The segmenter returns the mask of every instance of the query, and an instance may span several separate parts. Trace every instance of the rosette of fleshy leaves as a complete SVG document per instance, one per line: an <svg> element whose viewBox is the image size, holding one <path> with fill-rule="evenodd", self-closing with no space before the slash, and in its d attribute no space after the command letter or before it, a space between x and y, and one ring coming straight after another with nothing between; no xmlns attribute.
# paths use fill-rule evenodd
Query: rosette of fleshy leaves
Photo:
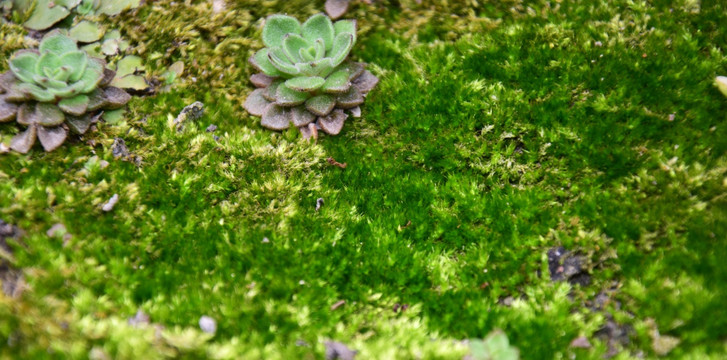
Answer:
<svg viewBox="0 0 727 360"><path fill-rule="evenodd" d="M115 75L114 71L107 69L103 60L91 57L79 49L75 41L55 30L46 35L41 41L38 49L16 51L8 62L10 70L0 75L0 122L8 122L14 120L27 129L11 139L11 148L18 152L27 153L35 142L37 138L46 151L51 151L59 147L67 138L69 131L83 135L100 116L104 110L118 109L130 101L130 95L118 88L109 86Z"/></svg>
<svg viewBox="0 0 727 360"><path fill-rule="evenodd" d="M317 136L319 128L331 135L339 134L348 115L344 109L356 117L361 115L359 106L364 102L364 97L378 82L378 78L364 68L365 64L353 62L346 60L356 40L356 22L352 20L341 20L334 23L324 14L316 14L302 24L295 18L283 15L273 15L267 18L262 34L265 47L250 58L251 64L262 72L251 76L252 83L258 88L249 95L243 106L250 114L261 117L261 125L272 130L287 130L291 123L301 131L304 137Z"/></svg>
<svg viewBox="0 0 727 360"><path fill-rule="evenodd" d="M111 16L116 15L125 10L135 8L140 5L140 0L4 0L3 3L11 6L12 10L17 13L26 15L27 19L23 25L28 28L34 30L43 30L48 29L75 13L82 15L98 15L103 14Z"/></svg>

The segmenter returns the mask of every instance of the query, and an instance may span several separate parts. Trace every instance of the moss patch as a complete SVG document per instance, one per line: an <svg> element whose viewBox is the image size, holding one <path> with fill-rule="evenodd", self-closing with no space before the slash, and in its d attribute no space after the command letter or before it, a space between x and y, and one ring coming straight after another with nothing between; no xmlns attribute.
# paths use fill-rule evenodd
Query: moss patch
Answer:
<svg viewBox="0 0 727 360"><path fill-rule="evenodd" d="M140 9L107 20L127 37L154 75L180 59L187 66L180 82L170 92L133 99L123 121L99 124L94 132L51 153L5 154L0 158L0 218L25 230L22 243L13 243L13 266L22 269L28 285L20 299L0 295L0 334L7 345L0 354L13 357L82 357L105 354L113 358L163 357L212 358L322 358L325 340L334 339L360 351L359 358L462 358L469 350L460 340L483 337L501 327L524 359L567 357L600 359L604 354L715 358L726 355L727 319L720 315L727 299L725 259L727 232L727 101L712 84L714 77L727 71L724 25L727 13L721 2L564 2L402 1L353 2L350 14L358 18L361 29L352 57L368 63L382 82L366 99L361 118L350 121L338 137L322 137L316 145L301 140L293 133L270 133L242 109L242 100L253 90L247 58L260 46L260 20L271 13L287 13L302 19L321 10L323 1L234 1L216 15L206 1L148 1ZM586 286L550 281L547 252L558 245L579 255L590 280ZM1 55L32 44L19 27L3 23ZM173 118L194 100L205 103L205 115L178 130ZM199 331L198 319L205 314L217 320L217 332L213 337ZM141 308L156 326L133 327L125 321ZM114 158L114 138L124 139L130 155ZM47 236L47 229L63 223L70 238ZM17 130L12 124L1 125L0 139L7 141ZM587 350L568 346L582 335L593 345ZM115 193L120 199L109 213L100 209ZM613 336L612 326L623 329L627 339ZM347 165L345 169L327 163L329 157Z"/></svg>

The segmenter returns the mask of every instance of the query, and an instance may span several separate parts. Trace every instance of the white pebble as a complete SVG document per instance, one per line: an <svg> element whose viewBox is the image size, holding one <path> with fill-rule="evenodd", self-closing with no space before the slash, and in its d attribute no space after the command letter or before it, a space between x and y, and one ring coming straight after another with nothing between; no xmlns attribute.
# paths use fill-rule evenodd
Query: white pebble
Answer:
<svg viewBox="0 0 727 360"><path fill-rule="evenodd" d="M199 325L202 331L203 331L210 334L214 334L216 331L216 324L215 320L210 317L206 316L202 316L199 321Z"/></svg>

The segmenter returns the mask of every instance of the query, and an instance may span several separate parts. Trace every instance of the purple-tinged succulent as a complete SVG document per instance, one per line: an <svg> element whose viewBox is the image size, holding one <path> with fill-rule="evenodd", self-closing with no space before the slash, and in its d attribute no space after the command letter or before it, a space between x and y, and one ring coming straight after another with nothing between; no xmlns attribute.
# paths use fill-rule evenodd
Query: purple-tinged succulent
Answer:
<svg viewBox="0 0 727 360"><path fill-rule="evenodd" d="M258 88L249 95L244 104L245 109L251 114L262 118L261 125L272 130L285 130L292 124L300 130L305 138L316 137L319 129L331 135L338 135L348 117L347 111L356 117L360 115L360 106L364 101L364 96L378 84L378 78L365 69L365 64L345 60L356 41L356 22L352 20L342 20L334 23L324 14L316 14L301 25L293 16L273 15L268 18L263 29L263 42L266 47L255 53L249 60L252 65L262 72L251 76L250 80Z"/></svg>
<svg viewBox="0 0 727 360"><path fill-rule="evenodd" d="M66 140L69 130L79 134L84 134L104 110L120 108L130 100L130 96L123 90L108 85L114 78L115 72L107 69L103 60L90 57L84 52L79 50L75 41L57 31L45 35L38 49L17 51L8 61L10 71L0 74L0 122L15 121L28 129L13 137L10 148L18 152L27 153L38 138L46 151L51 151L57 148Z"/></svg>

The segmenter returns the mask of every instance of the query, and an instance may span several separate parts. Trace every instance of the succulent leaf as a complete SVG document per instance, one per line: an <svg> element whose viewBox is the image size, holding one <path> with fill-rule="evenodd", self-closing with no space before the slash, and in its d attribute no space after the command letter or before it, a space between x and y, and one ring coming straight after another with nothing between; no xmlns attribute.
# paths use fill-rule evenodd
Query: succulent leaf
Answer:
<svg viewBox="0 0 727 360"><path fill-rule="evenodd" d="M9 64L10 69L17 78L23 82L29 83L33 83L33 77L38 60L40 56L36 53L25 51L21 51L10 59Z"/></svg>
<svg viewBox="0 0 727 360"><path fill-rule="evenodd" d="M258 116L262 116L265 111L267 107L271 102L266 99L263 95L266 89L256 89L248 96L243 106L251 115Z"/></svg>
<svg viewBox="0 0 727 360"><path fill-rule="evenodd" d="M311 98L306 101L305 104L306 109L312 113L319 116L324 116L329 114L333 109L336 104L336 99L334 96L323 94Z"/></svg>
<svg viewBox="0 0 727 360"><path fill-rule="evenodd" d="M111 85L119 88L136 90L138 91L142 91L149 88L149 86L146 81L144 77L139 75L129 75L122 77L113 79Z"/></svg>
<svg viewBox="0 0 727 360"><path fill-rule="evenodd" d="M297 91L288 87L284 85L282 85L277 88L276 97L276 103L281 106L290 107L299 105L304 103L310 96L310 94L306 92Z"/></svg>
<svg viewBox="0 0 727 360"><path fill-rule="evenodd" d="M93 112L106 106L108 102L105 95L103 91L97 89L92 92L88 94L89 99L89 103L87 109L87 111Z"/></svg>
<svg viewBox="0 0 727 360"><path fill-rule="evenodd" d="M106 100L106 104L105 107L109 109L117 109L122 107L130 101L131 97L128 93L123 90L112 86L110 86L104 89L104 96Z"/></svg>
<svg viewBox="0 0 727 360"><path fill-rule="evenodd" d="M317 39L314 43L315 55L315 59L318 60L322 59L325 55L326 52L325 43L322 39Z"/></svg>
<svg viewBox="0 0 727 360"><path fill-rule="evenodd" d="M49 102L55 100L55 95L48 90L44 89L39 86L32 83L22 83L15 86L14 90L20 93L26 94L28 96L33 98L38 101L45 102Z"/></svg>
<svg viewBox="0 0 727 360"><path fill-rule="evenodd" d="M78 81L82 76L86 70L88 65L88 56L81 51L71 51L66 53L61 56L61 62L63 65L63 67L68 67L70 71L67 79L71 81Z"/></svg>
<svg viewBox="0 0 727 360"><path fill-rule="evenodd" d="M11 121L15 119L18 111L18 105L5 101L5 96L0 94L0 123L7 122Z"/></svg>
<svg viewBox="0 0 727 360"><path fill-rule="evenodd" d="M39 46L39 50L41 54L51 52L49 53L62 54L69 52L78 50L76 42L70 38L64 35L57 31L53 31L44 37Z"/></svg>
<svg viewBox="0 0 727 360"><path fill-rule="evenodd" d="M304 62L310 62L316 60L315 48L302 48L300 49L299 50L299 55L300 59ZM310 50L312 49L313 51Z"/></svg>
<svg viewBox="0 0 727 360"><path fill-rule="evenodd" d="M140 4L140 0L100 0L96 11L99 13L105 14L110 16L117 15L123 11L126 10L138 7Z"/></svg>
<svg viewBox="0 0 727 360"><path fill-rule="evenodd" d="M90 127L93 121L93 119L90 115L86 114L85 116L75 117L77 116L66 116L66 123L72 132L81 135L86 133Z"/></svg>
<svg viewBox="0 0 727 360"><path fill-rule="evenodd" d="M345 121L349 116L340 109L336 109L326 116L320 117L319 116L318 123L323 131L330 135L338 135L342 129Z"/></svg>
<svg viewBox="0 0 727 360"><path fill-rule="evenodd" d="M43 147L45 151L49 152L54 150L61 146L67 138L68 132L66 129L61 126L51 127L40 126L37 130L37 135L38 139Z"/></svg>
<svg viewBox="0 0 727 360"><path fill-rule="evenodd" d="M363 63L355 62L351 61L347 61L340 65L336 70L342 70L346 71L349 75L349 80L353 80L361 75L365 69L365 64Z"/></svg>
<svg viewBox="0 0 727 360"><path fill-rule="evenodd" d="M11 149L17 152L24 154L28 152L34 144L36 139L37 133L37 128L35 124L31 124L26 130L14 136L12 140L10 145Z"/></svg>
<svg viewBox="0 0 727 360"><path fill-rule="evenodd" d="M360 75L360 76L353 80L352 85L358 89L360 93L365 94L372 90L378 83L379 81L378 77L377 77L367 70Z"/></svg>
<svg viewBox="0 0 727 360"><path fill-rule="evenodd" d="M35 74L43 74L45 70L52 71L59 68L63 65L60 56L55 53L50 52L42 53L36 64Z"/></svg>
<svg viewBox="0 0 727 360"><path fill-rule="evenodd" d="M271 48L282 46L284 35L292 33L297 34L301 34L301 25L298 20L292 17L284 15L273 15L268 17L263 28L262 34L263 42L266 46Z"/></svg>
<svg viewBox="0 0 727 360"><path fill-rule="evenodd" d="M90 21L84 20L73 26L69 31L69 36L73 39L79 42L84 43L89 43L97 41L101 39L104 35L104 31L99 24Z"/></svg>
<svg viewBox="0 0 727 360"><path fill-rule="evenodd" d="M267 128L274 130L283 130L288 128L291 120L290 115L290 110L284 107L280 106L276 104L270 104L265 110L262 116L261 121L261 125Z"/></svg>
<svg viewBox="0 0 727 360"><path fill-rule="evenodd" d="M349 73L345 70L338 70L326 78L325 82L322 87L322 91L326 93L333 94L340 94L344 93L348 91L351 84L349 80Z"/></svg>
<svg viewBox="0 0 727 360"><path fill-rule="evenodd" d="M305 60L300 56L300 51L308 48L312 46L308 41L301 36L297 34L286 34L284 38L282 48L287 58L295 62L301 61Z"/></svg>
<svg viewBox="0 0 727 360"><path fill-rule="evenodd" d="M278 79L272 82L265 90L262 95L269 101L274 102L276 101L277 88L284 83L284 80Z"/></svg>
<svg viewBox="0 0 727 360"><path fill-rule="evenodd" d="M88 96L84 95L79 95L74 97L61 100L58 104L58 106L64 113L76 116L81 116L87 111L90 100Z"/></svg>
<svg viewBox="0 0 727 360"><path fill-rule="evenodd" d="M56 105L45 103L38 103L35 107L35 112L34 119L37 124L44 126L55 126L59 125L63 123L65 119L63 112Z"/></svg>
<svg viewBox="0 0 727 360"><path fill-rule="evenodd" d="M322 39L325 45L325 50L329 50L333 47L334 33L334 26L330 18L322 14L317 14L310 17L302 26L302 36L312 44L318 39Z"/></svg>
<svg viewBox="0 0 727 360"><path fill-rule="evenodd" d="M270 62L276 69L285 74L294 76L299 74L300 72L296 66L292 65L285 54L283 54L281 49L277 48L273 48L268 54L268 58Z"/></svg>
<svg viewBox="0 0 727 360"><path fill-rule="evenodd" d="M49 88L59 89L63 88L67 86L66 82L43 76L37 75L33 75L33 79L35 83L41 85L42 87Z"/></svg>
<svg viewBox="0 0 727 360"><path fill-rule="evenodd" d="M28 103L24 103L19 106L16 119L17 123L26 126L30 126L36 123L35 117L36 115L35 108Z"/></svg>
<svg viewBox="0 0 727 360"><path fill-rule="evenodd" d="M37 0L35 9L29 19L24 24L24 26L32 30L38 31L48 29L56 23L65 18L70 14L69 10L63 6L57 5L51 0Z"/></svg>
<svg viewBox="0 0 727 360"><path fill-rule="evenodd" d="M313 76L311 77L297 77L290 79L285 82L285 86L289 88L297 91L306 92L310 92L322 87L327 80L321 77Z"/></svg>
<svg viewBox="0 0 727 360"><path fill-rule="evenodd" d="M325 4L325 8L326 12L331 18L335 19L339 18L345 14L348 9L349 3L350 0L327 0Z"/></svg>
<svg viewBox="0 0 727 360"><path fill-rule="evenodd" d="M134 73L139 70L144 68L142 58L138 56L130 55L125 57L118 61L116 68L116 77L123 77Z"/></svg>
<svg viewBox="0 0 727 360"><path fill-rule="evenodd" d="M299 63L295 65L301 75L308 76L315 76L326 77L333 71L334 67L331 58L324 58L322 59L308 63Z"/></svg>
<svg viewBox="0 0 727 360"><path fill-rule="evenodd" d="M310 112L303 106L298 106L291 109L291 119L294 125L294 126L298 127L305 126L316 120L316 116Z"/></svg>
<svg viewBox="0 0 727 360"><path fill-rule="evenodd" d="M85 85L80 92L83 93L87 93L97 88L99 84L104 77L104 65L98 59L92 58L88 63L85 71L77 83L81 83Z"/></svg>
<svg viewBox="0 0 727 360"><path fill-rule="evenodd" d="M360 105L365 101L361 93L355 86L350 86L349 91L344 94L339 96L337 100L337 106L343 109L353 108Z"/></svg>
<svg viewBox="0 0 727 360"><path fill-rule="evenodd" d="M256 87L260 88L264 88L269 86L272 82L274 78L266 75L263 73L257 73L259 74L255 74L251 75L250 80Z"/></svg>
<svg viewBox="0 0 727 360"><path fill-rule="evenodd" d="M268 57L269 49L263 48L257 52L250 58L249 62L255 67L267 75L274 77L280 76L283 74L274 66L273 66Z"/></svg>
<svg viewBox="0 0 727 360"><path fill-rule="evenodd" d="M343 33L351 34L355 44L356 38L356 32L357 24L356 20L341 20L334 23L335 37Z"/></svg>
<svg viewBox="0 0 727 360"><path fill-rule="evenodd" d="M329 55L330 55L332 62L332 66L335 67L341 64L347 57L349 53L353 46L354 36L350 34L346 33L342 33L337 35L334 41L333 47Z"/></svg>

